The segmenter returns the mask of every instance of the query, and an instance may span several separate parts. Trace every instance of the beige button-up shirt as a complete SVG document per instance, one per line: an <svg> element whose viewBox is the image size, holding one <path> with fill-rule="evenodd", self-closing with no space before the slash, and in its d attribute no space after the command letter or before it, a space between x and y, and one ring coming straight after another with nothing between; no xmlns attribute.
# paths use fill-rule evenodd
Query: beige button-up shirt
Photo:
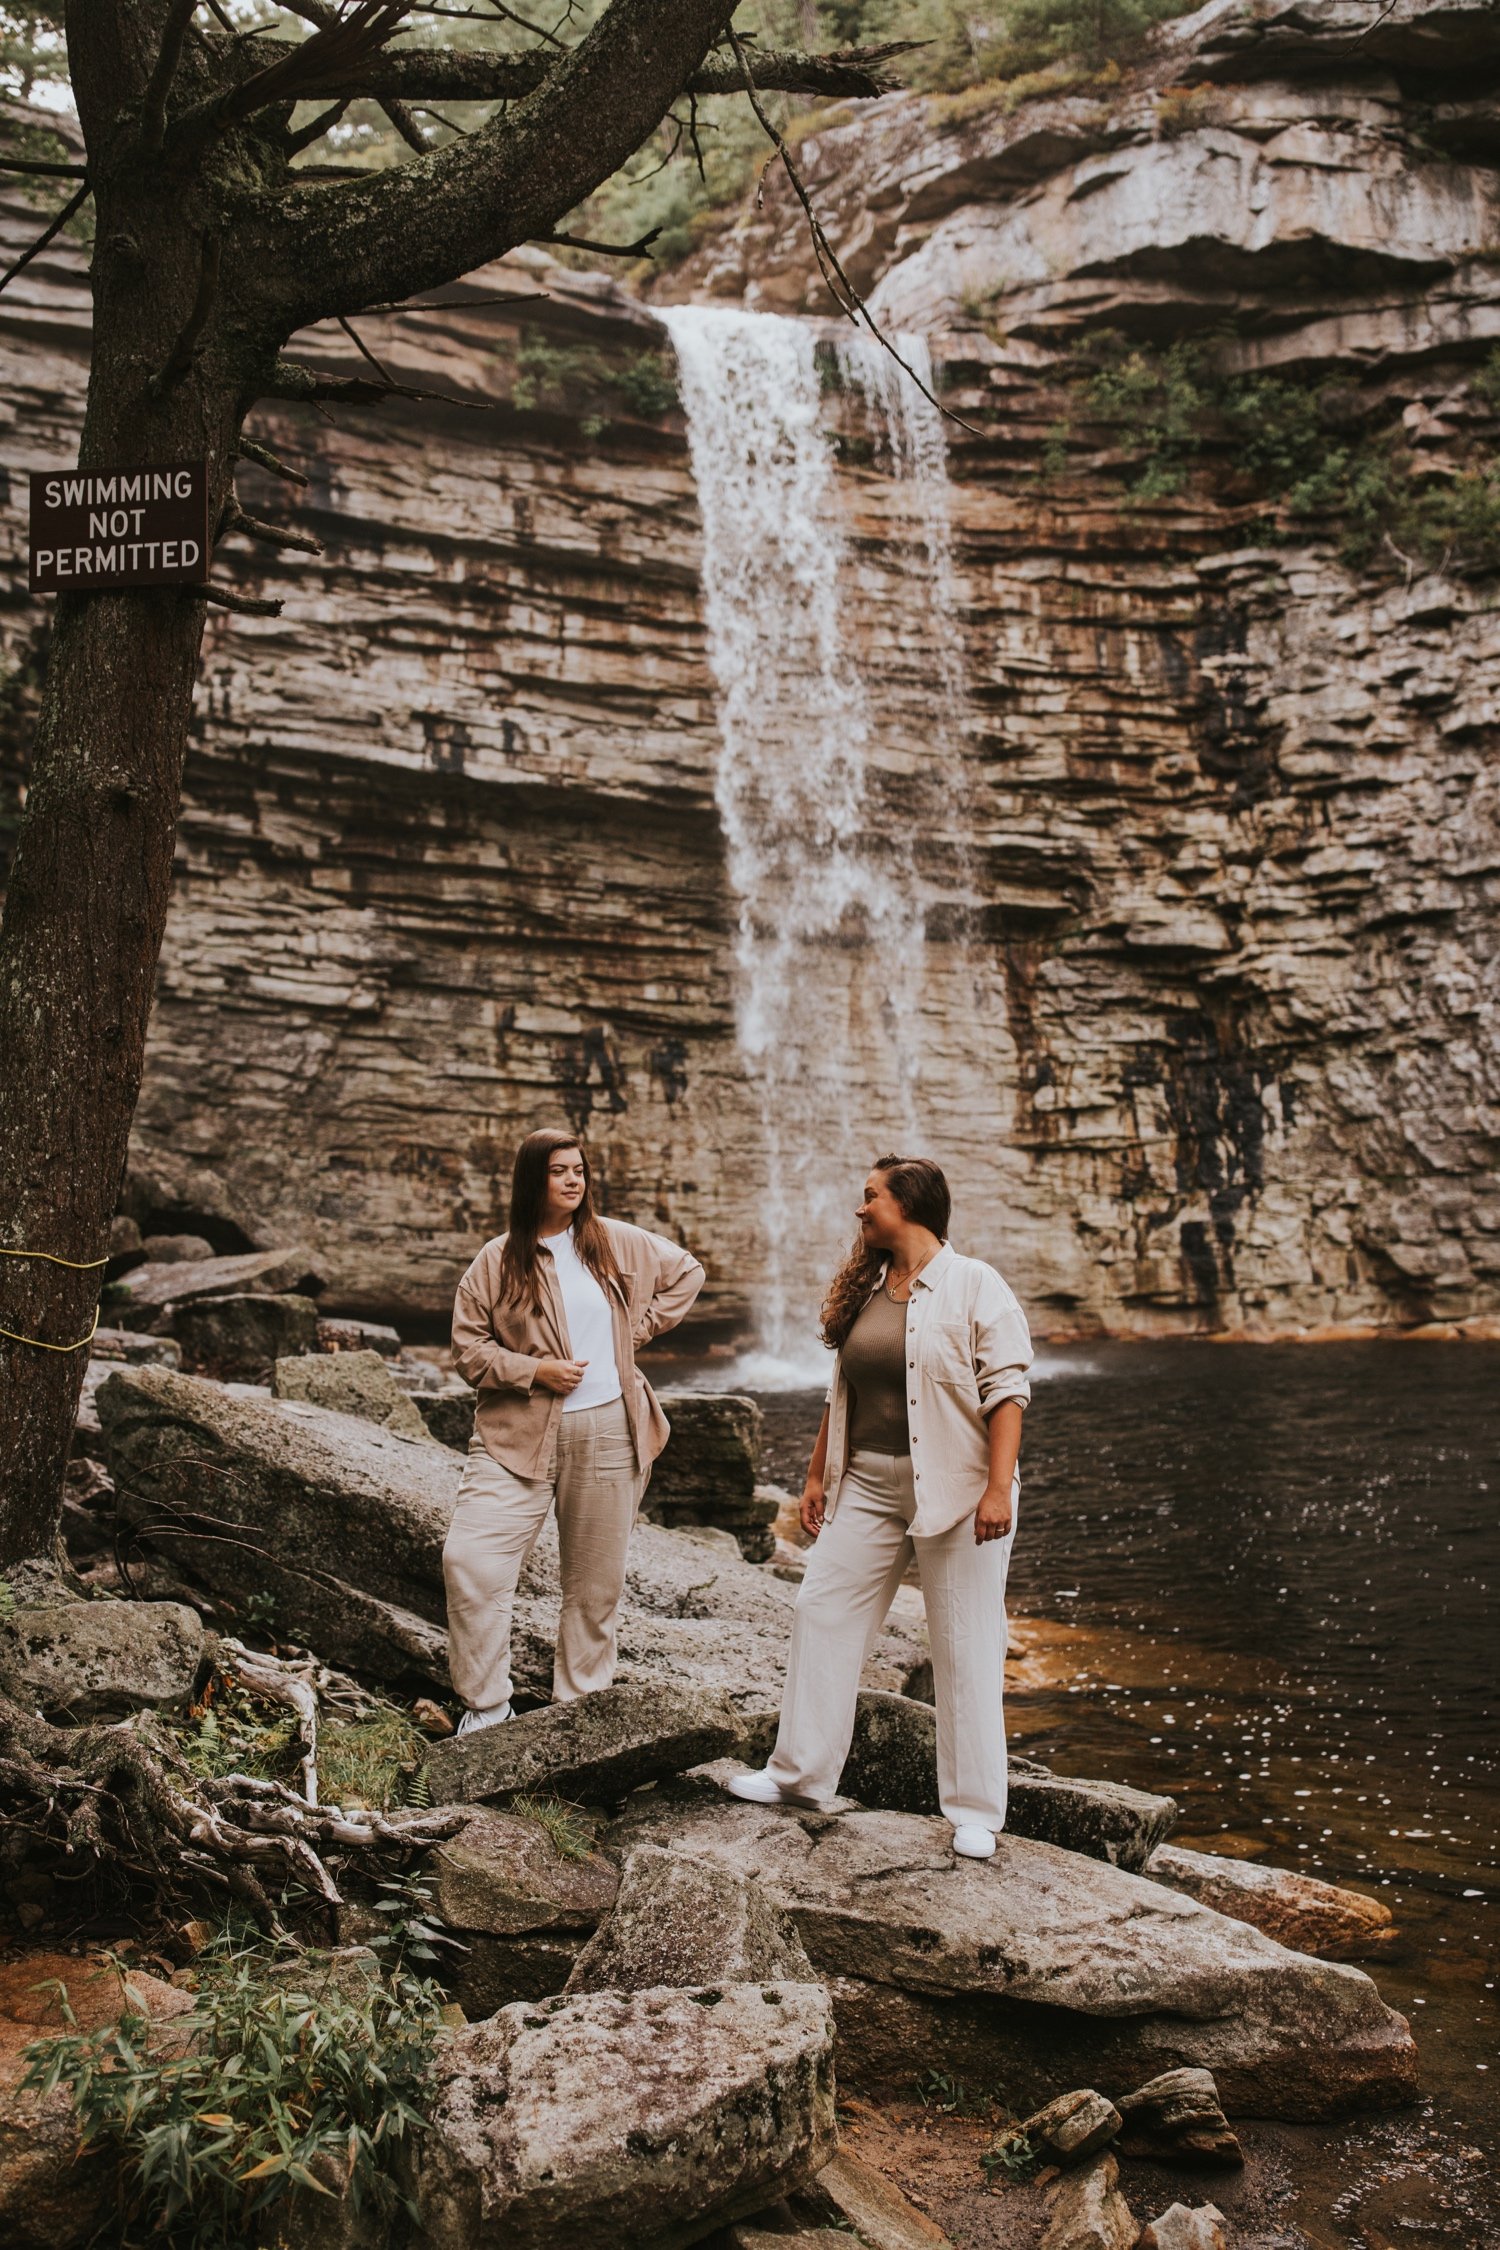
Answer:
<svg viewBox="0 0 1500 2250"><path fill-rule="evenodd" d="M937 1536L952 1529L975 1511L989 1479L988 1415L1009 1398L1029 1404L1032 1348L1026 1317L1008 1285L992 1267L943 1245L913 1284L906 1320L906 1392L916 1508L911 1530L918 1536ZM848 1461L849 1394L839 1354L829 1395L830 1417L825 1484L827 1515L833 1514ZM1019 1494L1019 1472L1012 1489Z"/></svg>
<svg viewBox="0 0 1500 2250"><path fill-rule="evenodd" d="M457 1288L452 1331L455 1366L477 1393L475 1430L489 1454L517 1476L532 1480L550 1474L564 1398L534 1385L540 1359L572 1357L561 1290L551 1252L538 1245L543 1303L500 1301L500 1258L506 1236L488 1242L464 1274ZM616 1366L639 1465L646 1472L666 1442L670 1425L635 1362L635 1348L678 1324L696 1299L705 1277L701 1262L675 1243L625 1222L602 1219L619 1270L621 1286L604 1285L612 1316Z"/></svg>

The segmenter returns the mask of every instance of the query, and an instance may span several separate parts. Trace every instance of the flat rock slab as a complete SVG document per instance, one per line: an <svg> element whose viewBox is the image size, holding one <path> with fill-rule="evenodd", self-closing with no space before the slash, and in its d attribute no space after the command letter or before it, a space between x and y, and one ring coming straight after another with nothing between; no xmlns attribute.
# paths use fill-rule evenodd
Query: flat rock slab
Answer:
<svg viewBox="0 0 1500 2250"><path fill-rule="evenodd" d="M435 1905L444 1923L461 1932L507 1937L551 1932L591 1933L613 1907L621 1878L612 1863L596 1852L580 1858L560 1854L539 1822L483 1808L475 1811L463 1829L436 1849L425 1866Z"/></svg>
<svg viewBox="0 0 1500 2250"><path fill-rule="evenodd" d="M1291 1871L1162 1844L1153 1852L1144 1872L1224 1914L1243 1920L1290 1948L1329 1960L1352 1961L1379 1956L1395 1944L1398 1930L1386 1905L1360 1893Z"/></svg>
<svg viewBox="0 0 1500 2250"><path fill-rule="evenodd" d="M1113 2098L1171 2066L1211 2068L1227 2107L1295 2119L1408 2100L1415 2090L1415 2049L1409 2029L1359 1969L1314 1961L1147 1879L1053 1846L1003 1834L990 1862L956 1861L946 1823L891 1812L853 1812L837 1817L744 1805L691 1778L640 1797L604 1837L604 1848L622 1853L645 1841L755 1878L790 1912L816 1970L831 1979L842 2039L855 2028L857 2007L846 2028L839 1984L913 2003L888 2018L893 2043L908 2060L951 2067L940 2052L920 2053L922 2026L939 2038L945 2005L962 2003L966 2034L985 2054L986 2069L1011 2097L1036 2101L1090 2082Z"/></svg>
<svg viewBox="0 0 1500 2250"><path fill-rule="evenodd" d="M953 2250L950 2237L921 2211L881 2172L843 2149L819 2174L810 2193L815 2204L825 2199L870 2250Z"/></svg>
<svg viewBox="0 0 1500 2250"><path fill-rule="evenodd" d="M258 1384L268 1382L275 1363L284 1356L314 1354L317 1349L317 1318L315 1301L306 1295L242 1293L195 1300L173 1308L172 1331L190 1368L220 1380Z"/></svg>
<svg viewBox="0 0 1500 2250"><path fill-rule="evenodd" d="M80 1721L121 1715L137 1709L184 1707L190 1700L204 1653L204 1627L196 1611L176 1602L65 1601L20 1608L0 1624L0 1679L7 1691L28 1705Z"/></svg>
<svg viewBox="0 0 1500 2250"><path fill-rule="evenodd" d="M629 1854L609 1917L579 1955L566 1984L569 1991L638 1990L661 1986L705 1986L717 1982L815 1982L815 1976L792 1921L756 1882L721 1867L697 1863L647 1844Z"/></svg>
<svg viewBox="0 0 1500 2250"><path fill-rule="evenodd" d="M1056 1845L1138 1871L1177 1823L1176 1801L1113 1783L1059 1776L1029 1760L1011 1759L1006 1828L1012 1834ZM939 1811L936 1763L936 1714L932 1706L909 1697L865 1689L858 1698L854 1736L838 1793L871 1808L932 1815Z"/></svg>
<svg viewBox="0 0 1500 2250"><path fill-rule="evenodd" d="M1118 2136L1122 2117L1113 2104L1093 2089L1080 2089L1058 2098L1025 2120L1018 2130L1051 2160L1065 2166L1092 2156Z"/></svg>
<svg viewBox="0 0 1500 2250"><path fill-rule="evenodd" d="M434 1797L456 1802L498 1801L540 1791L579 1803L609 1804L648 1782L657 1781L724 1754L738 1739L737 1714L723 1698L696 1688L621 1684L434 1745L427 1768Z"/></svg>
<svg viewBox="0 0 1500 2250"><path fill-rule="evenodd" d="M831 2021L820 1985L758 1984L576 1995L511 2006L455 2035L440 2051L432 2128L418 2143L416 2159L421 2238L427 2250L677 2250L799 2186L829 2161L836 2146Z"/></svg>
<svg viewBox="0 0 1500 2250"><path fill-rule="evenodd" d="M303 1292L321 1286L321 1274L316 1261L305 1251L293 1247L184 1262L170 1259L139 1265L110 1286L110 1306L139 1312L204 1296L218 1296L250 1291L272 1294L288 1291Z"/></svg>

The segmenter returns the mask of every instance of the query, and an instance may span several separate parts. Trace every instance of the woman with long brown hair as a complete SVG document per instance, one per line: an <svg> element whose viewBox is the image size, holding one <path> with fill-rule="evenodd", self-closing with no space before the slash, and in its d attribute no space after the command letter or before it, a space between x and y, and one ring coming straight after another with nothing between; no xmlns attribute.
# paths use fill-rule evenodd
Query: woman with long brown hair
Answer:
<svg viewBox="0 0 1500 2250"><path fill-rule="evenodd" d="M853 1734L859 1678L905 1572L915 1558L923 1589L935 1672L938 1796L959 1856L990 1858L1005 1819L1007 1767L1003 1712L1006 1579L1019 1493L1017 1463L1032 1351L1026 1320L1010 1289L989 1264L959 1255L946 1240L952 1202L943 1172L928 1159L878 1158L866 1181L855 1246L833 1279L823 1309L823 1339L837 1353L833 1381L800 1502L802 1527L816 1544L799 1592L776 1747L767 1768L731 1778L730 1792L751 1802L826 1807L834 1800Z"/></svg>
<svg viewBox="0 0 1500 2250"><path fill-rule="evenodd" d="M588 1157L576 1133L544 1128L522 1142L514 1164L509 1231L486 1244L458 1283L452 1332L455 1366L477 1392L475 1430L444 1552L452 1680L466 1708L460 1735L511 1715L510 1623L519 1574L554 1504L558 1517L562 1602L553 1678L554 1699L567 1701L610 1683L615 1667L617 1614L624 1587L628 1542L651 1467L669 1432L662 1410L635 1364L635 1349L681 1321L703 1285L704 1269L692 1255L663 1237L595 1212Z"/></svg>

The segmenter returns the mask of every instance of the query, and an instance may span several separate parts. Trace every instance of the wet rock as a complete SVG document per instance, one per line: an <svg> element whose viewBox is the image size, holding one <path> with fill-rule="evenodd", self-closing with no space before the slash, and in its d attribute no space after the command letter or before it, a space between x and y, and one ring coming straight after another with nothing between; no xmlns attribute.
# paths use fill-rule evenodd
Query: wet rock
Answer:
<svg viewBox="0 0 1500 2250"><path fill-rule="evenodd" d="M352 1318L319 1316L318 1325L318 1347L325 1352L373 1350L385 1358L394 1358L402 1349L398 1329L385 1324Z"/></svg>
<svg viewBox="0 0 1500 2250"><path fill-rule="evenodd" d="M1165 2073L1119 2097L1118 2106L1122 2120L1121 2154L1237 2166L1244 2164L1243 2152L1225 2117L1212 2074L1206 2069L1185 2068Z"/></svg>
<svg viewBox="0 0 1500 2250"><path fill-rule="evenodd" d="M612 1911L579 1956L567 1981L568 1991L639 1990L657 1986L697 1986L757 1981L811 1984L817 1980L791 1921L755 1882L722 1868L697 1864L648 1844L629 1853Z"/></svg>
<svg viewBox="0 0 1500 2250"><path fill-rule="evenodd" d="M317 1352L317 1318L315 1302L306 1296L244 1293L200 1299L173 1307L171 1326L189 1368L224 1382L266 1383L278 1358Z"/></svg>
<svg viewBox="0 0 1500 2250"><path fill-rule="evenodd" d="M128 2011L162 2024L191 2010L193 1998L152 1975L134 1971L123 1978L118 1970L67 1954L27 1953L0 1963L0 2238L9 2250L75 2250L96 2239L114 2198L114 2168L107 2154L80 2156L78 2124L71 2095L61 2086L45 2097L20 2091L29 2046L67 2028L55 1984L63 1984L79 2028L88 2032L119 2020Z"/></svg>
<svg viewBox="0 0 1500 2250"><path fill-rule="evenodd" d="M1049 2159L1065 2167L1095 2154L1120 2134L1121 2114L1114 2104L1092 2089L1075 2091L1058 2098L1024 2121L1019 2130Z"/></svg>
<svg viewBox="0 0 1500 2250"><path fill-rule="evenodd" d="M439 1392L413 1394L412 1402L430 1435L439 1443L459 1453L466 1453L474 1431L475 1394L467 1385L457 1383Z"/></svg>
<svg viewBox="0 0 1500 2250"><path fill-rule="evenodd" d="M1030 1760L1011 1759L1007 1831L1136 1870L1141 1868L1178 1819L1175 1801L1112 1783L1058 1776ZM859 1695L854 1738L838 1792L872 1808L933 1815L939 1810L936 1771L936 1714L930 1704L909 1697L865 1690Z"/></svg>
<svg viewBox="0 0 1500 2250"><path fill-rule="evenodd" d="M1192 2208L1176 2202L1157 2218L1146 2225L1139 2238L1138 2250L1228 2250L1225 2218L1213 2204Z"/></svg>
<svg viewBox="0 0 1500 2250"><path fill-rule="evenodd" d="M121 1326L140 1328L163 1308L206 1296L226 1296L247 1292L316 1294L322 1283L317 1263L304 1249L276 1249L182 1263L175 1260L142 1264L108 1286L107 1307L119 1310Z"/></svg>
<svg viewBox="0 0 1500 2250"><path fill-rule="evenodd" d="M1134 2250L1138 2231L1136 2222L1118 2186L1118 2166L1114 2157L1106 2154L1063 2176L1048 2192L1049 2217L1040 2250Z"/></svg>
<svg viewBox="0 0 1500 2250"><path fill-rule="evenodd" d="M462 1464L444 1447L406 1444L367 1422L299 1402L228 1393L222 1386L163 1370L120 1368L97 1392L104 1432L96 1444L116 1480L126 1521L153 1525L153 1545L187 1575L231 1601L265 1590L323 1658L382 1680L447 1684L441 1549L459 1485ZM646 1523L633 1534L619 1636L619 1683L701 1686L730 1700L740 1724L739 1756L765 1756L775 1732L795 1591L740 1558ZM517 1685L529 1695L549 1694L560 1595L555 1527L548 1525L522 1575L515 1613L513 1661ZM903 1688L926 1659L920 1637L904 1626L882 1635L865 1670L867 1685Z"/></svg>
<svg viewBox="0 0 1500 2250"><path fill-rule="evenodd" d="M1313 1961L1160 1885L1109 1864L1005 1833L991 1862L956 1862L945 1822L888 1812L854 1812L835 1817L742 1805L691 1777L636 1798L603 1840L610 1851L646 1842L753 1877L790 1913L816 1970L830 1979L843 2053L871 2082L912 2077L913 2059L991 2084L1016 2109L1090 2083L1112 2098L1165 2069L1193 2065L1212 2069L1226 2105L1292 2120L1406 2101L1415 2089L1415 2050L1408 2028L1358 1969Z"/></svg>
<svg viewBox="0 0 1500 2250"><path fill-rule="evenodd" d="M317 1352L277 1359L272 1370L271 1387L273 1397L303 1401L372 1422L401 1437L425 1444L432 1442L426 1424L409 1394L393 1379L386 1362L375 1350L344 1350L334 1354Z"/></svg>
<svg viewBox="0 0 1500 2250"><path fill-rule="evenodd" d="M196 1611L175 1602L65 1601L18 1608L0 1623L0 1680L7 1692L28 1706L77 1721L120 1715L136 1709L185 1707L190 1700L204 1654L204 1627Z"/></svg>
<svg viewBox="0 0 1500 2250"><path fill-rule="evenodd" d="M431 2129L416 2147L416 2188L422 2237L429 2250L554 2250L561 2242L586 2250L669 2250L760 2208L822 2168L835 2148L831 2028L821 1987L758 1983L701 1989L582 1994L504 2008L490 2020L459 2032L441 2049Z"/></svg>
<svg viewBox="0 0 1500 2250"><path fill-rule="evenodd" d="M739 1738L735 1712L721 1697L694 1688L620 1684L433 1746L427 1768L434 1793L446 1801L477 1802L543 1790L580 1803L611 1803L647 1782L662 1779L724 1754Z"/></svg>
<svg viewBox="0 0 1500 2250"><path fill-rule="evenodd" d="M731 1532L747 1559L760 1563L774 1554L776 1501L757 1487L764 1437L763 1418L756 1400L733 1394L670 1389L659 1394L672 1429L666 1447L654 1466L641 1511L650 1519L672 1527L707 1526Z"/></svg>
<svg viewBox="0 0 1500 2250"><path fill-rule="evenodd" d="M855 2239L874 2250L953 2250L948 2236L910 2201L892 2181L848 2151L842 2149L818 2175L804 2199L815 2208L826 2205L845 2229L853 2228ZM849 2243L848 2231L835 2238Z"/></svg>
<svg viewBox="0 0 1500 2250"><path fill-rule="evenodd" d="M592 1851L581 1859L562 1855L538 1822L488 1808L475 1812L463 1830L440 1846L426 1862L435 1905L444 1923L460 1932L507 1936L559 1931L591 1934L613 1907L621 1880L612 1862Z"/></svg>
<svg viewBox="0 0 1500 2250"><path fill-rule="evenodd" d="M548 1999L562 1991L586 1939L581 1932L556 1932L507 1938L473 1932L463 1940L464 1949L443 1971L445 1985L470 2021L484 2020L510 2004Z"/></svg>
<svg viewBox="0 0 1500 2250"><path fill-rule="evenodd" d="M101 1327L95 1332L90 1345L90 1360L112 1363L147 1364L178 1368L181 1363L181 1347L174 1338L112 1327Z"/></svg>
<svg viewBox="0 0 1500 2250"><path fill-rule="evenodd" d="M189 1233L158 1234L145 1237L140 1245L147 1263L166 1264L202 1263L214 1258L213 1245L204 1237Z"/></svg>
<svg viewBox="0 0 1500 2250"><path fill-rule="evenodd" d="M1379 1956L1395 1944L1398 1931L1386 1905L1362 1894L1290 1871L1162 1844L1152 1855L1145 1871L1152 1878L1254 1926L1291 1949L1334 1961L1354 1961Z"/></svg>

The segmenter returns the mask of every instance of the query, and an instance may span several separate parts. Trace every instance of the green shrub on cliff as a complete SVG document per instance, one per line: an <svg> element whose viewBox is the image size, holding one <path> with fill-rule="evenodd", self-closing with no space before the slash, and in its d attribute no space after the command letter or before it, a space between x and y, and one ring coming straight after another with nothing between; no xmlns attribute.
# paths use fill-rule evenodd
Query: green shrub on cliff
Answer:
<svg viewBox="0 0 1500 2250"><path fill-rule="evenodd" d="M1265 503L1262 536L1306 537L1327 529L1352 567L1383 562L1480 574L1500 570L1500 460L1492 441L1469 440L1442 461L1417 453L1396 428L1335 381L1311 384L1272 374L1226 376L1215 371L1213 340L1185 339L1158 348L1103 331L1077 349L1068 379L1074 408L1053 436L1041 473L1050 480L1066 473L1066 448L1081 423L1102 424L1118 433L1127 493L1138 504L1167 499L1182 490L1196 465L1213 470L1229 502ZM1500 413L1500 356L1497 352L1473 378L1470 394L1490 413Z"/></svg>

